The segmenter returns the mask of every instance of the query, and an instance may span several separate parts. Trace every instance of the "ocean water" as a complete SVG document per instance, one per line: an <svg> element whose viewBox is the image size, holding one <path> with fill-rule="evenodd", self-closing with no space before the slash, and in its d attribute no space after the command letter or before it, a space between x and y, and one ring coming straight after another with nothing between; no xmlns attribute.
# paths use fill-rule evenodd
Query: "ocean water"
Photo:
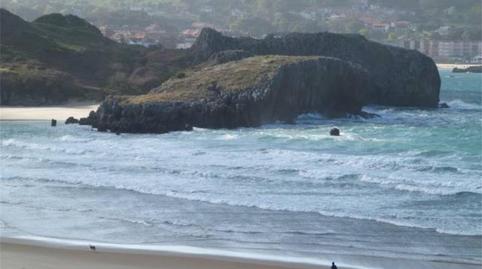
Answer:
<svg viewBox="0 0 482 269"><path fill-rule="evenodd" d="M393 108L371 106L364 109L381 117L367 120L355 118L330 120L314 115L301 115L295 125L274 124L261 127L230 130L196 129L192 132L177 132L159 135L143 135L99 133L86 126L62 125L52 129L45 121L1 122L0 219L0 231L3 236L26 235L89 240L113 243L198 246L309 257L358 256L371 256L482 263L482 77L477 74L454 74L441 69L442 84L441 101L450 104L448 109ZM332 137L327 134L334 125L341 129L341 137Z"/></svg>

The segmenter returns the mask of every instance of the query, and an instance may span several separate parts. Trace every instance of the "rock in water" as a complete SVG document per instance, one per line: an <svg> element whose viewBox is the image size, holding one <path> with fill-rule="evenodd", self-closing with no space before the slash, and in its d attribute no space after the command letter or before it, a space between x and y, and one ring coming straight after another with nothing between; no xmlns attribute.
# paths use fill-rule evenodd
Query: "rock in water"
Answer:
<svg viewBox="0 0 482 269"><path fill-rule="evenodd" d="M97 119L96 112L94 111L92 111L88 114L90 115L86 118L82 118L79 120L79 124L82 125L94 125Z"/></svg>
<svg viewBox="0 0 482 269"><path fill-rule="evenodd" d="M482 65L480 66L470 66L466 68L459 68L455 67L452 71L454 73L482 73Z"/></svg>
<svg viewBox="0 0 482 269"><path fill-rule="evenodd" d="M67 121L66 119L65 124L78 124L79 122L79 120L71 116L72 117L67 118Z"/></svg>
<svg viewBox="0 0 482 269"><path fill-rule="evenodd" d="M189 52L193 57L193 62L202 63L165 82L158 88L145 95L130 97L122 96L106 98L96 112L80 120L81 124L91 125L100 131L146 133L162 133L171 131L190 130L193 126L208 128L233 128L245 126L256 126L277 121L292 122L299 114L313 112L335 117L351 114L366 116L361 111L362 106L369 104L408 106L438 107L440 86L438 69L432 59L416 51L383 45L366 39L358 35L344 35L327 33L311 34L294 33L282 36L269 36L265 39L239 38L226 37L211 29L204 29Z"/></svg>
<svg viewBox="0 0 482 269"><path fill-rule="evenodd" d="M51 126L54 127L57 125L57 121L54 119L52 119L51 122Z"/></svg>
<svg viewBox="0 0 482 269"><path fill-rule="evenodd" d="M371 90L368 102L373 104L395 106L414 106L437 107L439 101L440 79L438 70L433 60L417 51L385 45L365 39L362 35L353 34L315 33L292 33L278 36L270 35L264 39L242 38L227 37L212 29L204 28L192 47L192 51L197 61L202 62L223 51L237 51L236 56L242 55L241 51L245 51L245 55L283 55L306 56L312 55L334 57L360 65L368 71L369 78L375 85Z"/></svg>
<svg viewBox="0 0 482 269"><path fill-rule="evenodd" d="M332 128L330 131L330 135L333 136L340 136L340 130L337 128Z"/></svg>
<svg viewBox="0 0 482 269"><path fill-rule="evenodd" d="M357 65L334 58L311 56L256 56L233 62L206 67L197 71L186 72L186 77L181 79L175 78L168 80L160 87L145 95L130 97L109 97L99 107L95 115L90 115L87 121L94 121L92 125L100 130L108 130L112 132L151 133L162 133L171 131L190 130L193 126L205 128L230 128L256 126L277 121L291 122L300 114L312 112L325 114L330 117L335 117L360 113L362 106L366 104L373 85L369 80L366 70Z"/></svg>
<svg viewBox="0 0 482 269"><path fill-rule="evenodd" d="M439 108L449 108L449 105L446 103L441 103L439 106Z"/></svg>

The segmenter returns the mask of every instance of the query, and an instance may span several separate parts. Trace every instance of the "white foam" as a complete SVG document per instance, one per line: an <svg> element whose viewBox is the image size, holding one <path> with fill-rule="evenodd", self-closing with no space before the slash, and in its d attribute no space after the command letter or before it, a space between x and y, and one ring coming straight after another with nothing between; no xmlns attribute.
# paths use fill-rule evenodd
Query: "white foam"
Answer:
<svg viewBox="0 0 482 269"><path fill-rule="evenodd" d="M480 104L468 103L458 99L447 102L450 108L454 109L465 110L480 110L482 109L482 105Z"/></svg>
<svg viewBox="0 0 482 269"><path fill-rule="evenodd" d="M8 139L2 141L2 146L8 147L11 146L19 148L21 148L33 150L38 150L56 152L63 152L69 154L81 155L85 154L88 150L84 149L66 148L65 148L61 146L54 146L48 143L41 144L39 143L35 143L25 142L20 140L14 139Z"/></svg>
<svg viewBox="0 0 482 269"><path fill-rule="evenodd" d="M2 179L12 177L31 178L45 185L45 179L85 186L112 188L156 195L162 195L195 201L299 212L316 212L324 215L371 219L380 219L398 210L414 211L403 206L410 203L410 193L416 193L428 199L436 199L435 195L453 194L466 191L475 192L480 191L479 170L466 173L454 155L421 158L417 155L421 150L381 153L370 143L369 132L359 132L351 125L342 128L342 136L337 138L330 137L328 133L330 126L318 126L314 128L280 127L270 128L233 130L214 130L198 129L186 136L179 133L164 135L131 135L123 137L101 134L88 143L67 143L79 136L92 137L92 132L83 129L81 134L72 135L69 129L55 128L55 137L63 139L65 143L46 139L52 132L36 134L29 139L24 136L3 140L2 145L26 146L31 151L19 150L13 146L0 153L8 165L3 166ZM422 218L410 219L409 225L457 230L459 226L451 225L440 226L435 222L428 222ZM443 167L451 165L457 168L457 173L436 173L430 169L421 171L420 167ZM233 150L217 149L222 140L238 139L241 143L232 143ZM7 159L13 152L20 157L42 158L46 161ZM384 193L375 203L370 198L370 193ZM443 218L445 211L434 208L435 217ZM357 148L364 146L366 142L372 151L360 152ZM68 152L85 153L81 156L73 156ZM422 164L412 161L422 158ZM389 135L386 140L396 143ZM282 170L297 171L283 174ZM342 175L356 175L343 179ZM275 143L267 138L276 137Z"/></svg>
<svg viewBox="0 0 482 269"><path fill-rule="evenodd" d="M87 139L70 135L65 135L58 138L60 141L67 142L87 142L91 140L89 139Z"/></svg>
<svg viewBox="0 0 482 269"><path fill-rule="evenodd" d="M234 140L238 139L239 137L238 135L230 134L225 134L221 136L220 135L219 140L223 140L227 141Z"/></svg>

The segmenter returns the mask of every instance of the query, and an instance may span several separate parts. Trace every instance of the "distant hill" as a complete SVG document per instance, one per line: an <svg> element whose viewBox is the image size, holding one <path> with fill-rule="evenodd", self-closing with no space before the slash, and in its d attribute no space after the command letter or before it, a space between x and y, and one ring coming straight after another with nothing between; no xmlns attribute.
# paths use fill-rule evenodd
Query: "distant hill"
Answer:
<svg viewBox="0 0 482 269"><path fill-rule="evenodd" d="M136 94L145 92L149 89L158 85L183 66L183 51L171 51L160 48L150 49L138 46L131 46L117 43L104 37L97 28L81 18L71 15L52 14L43 16L29 23L5 9L0 9L0 45L1 105L48 104L64 102L70 99L101 99L104 95L112 93L131 94Z"/></svg>

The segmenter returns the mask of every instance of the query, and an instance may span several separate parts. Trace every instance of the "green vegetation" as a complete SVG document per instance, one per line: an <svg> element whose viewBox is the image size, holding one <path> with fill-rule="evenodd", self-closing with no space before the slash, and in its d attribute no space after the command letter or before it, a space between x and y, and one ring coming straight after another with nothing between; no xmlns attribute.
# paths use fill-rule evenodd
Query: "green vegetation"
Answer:
<svg viewBox="0 0 482 269"><path fill-rule="evenodd" d="M104 37L98 29L86 21L75 16L69 15L54 14L43 16L30 23L4 9L0 9L1 30L0 43L0 74L2 78L2 104L15 103L15 99L21 99L20 95L39 96L38 92L42 89L55 88L55 97L45 101L45 103L63 101L72 96L85 97L85 91L95 90L95 95L89 94L88 98L100 98L106 94L135 94L144 93L153 87L158 85L181 69L184 60L182 52L165 50L161 48L148 49L138 46L131 46L119 44Z"/></svg>
<svg viewBox="0 0 482 269"><path fill-rule="evenodd" d="M126 103L137 103L172 101L189 101L198 100L224 92L235 92L247 89L273 76L275 72L281 66L302 61L317 59L320 57L314 56L256 56L237 61L229 62L224 64L204 67L202 70L193 70L186 73L184 78L173 78L163 83L161 87L157 89L153 92L145 95L136 96L125 99Z"/></svg>
<svg viewBox="0 0 482 269"><path fill-rule="evenodd" d="M372 0L369 2L382 6L410 12L401 19L415 22L418 29L418 35L425 31L433 31L442 26L450 26L453 28L449 36L444 39L457 40L463 39L468 40L482 40L482 2L479 0L459 0L455 1L451 0L406 0L402 1L396 0ZM440 38L438 35L434 38Z"/></svg>
<svg viewBox="0 0 482 269"><path fill-rule="evenodd" d="M42 66L35 62L25 62L21 64L19 63L8 65L3 62L0 70L0 74L2 78L2 90L1 92L2 104L19 104L28 105L47 104L63 102L72 99L93 99L98 98L102 94L98 88L88 87L76 83L74 78L70 74L54 69L49 68Z"/></svg>
<svg viewBox="0 0 482 269"><path fill-rule="evenodd" d="M349 11L355 6L360 6L361 0L86 0L82 1L76 0L3 0L0 6L4 6L25 17L32 19L38 16L54 12L80 14L98 25L111 25L117 27L127 24L144 27L154 23L161 23L165 29L175 30L190 27L192 22L205 22L230 31L260 36L273 32L289 32L293 31L314 32L326 31L355 33L364 29L354 17L341 18L336 20L326 19L332 14L326 14L321 17L312 16L317 13L323 13L326 8L337 10L343 9ZM369 0L368 4L390 9L394 11L386 15L396 19L409 21L414 24L415 33L421 34L425 31L433 31L442 26L449 25L456 28L451 38L460 39L463 33L466 39L481 40L482 9L480 0ZM387 39L387 34L383 35L375 32L368 32L370 38ZM374 14L383 14L383 10L377 10ZM373 16L380 19L384 16Z"/></svg>

